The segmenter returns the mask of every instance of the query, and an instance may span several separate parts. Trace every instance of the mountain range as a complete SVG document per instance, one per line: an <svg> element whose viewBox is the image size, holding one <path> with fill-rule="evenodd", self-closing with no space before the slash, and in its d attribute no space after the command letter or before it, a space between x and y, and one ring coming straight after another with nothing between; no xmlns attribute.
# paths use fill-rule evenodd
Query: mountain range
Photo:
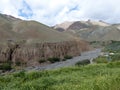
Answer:
<svg viewBox="0 0 120 90"><path fill-rule="evenodd" d="M53 28L57 30L65 33L69 33L82 39L90 42L93 41L108 41L112 40L116 41L120 41L120 24L110 24L100 20L101 21L95 21L90 20L86 21L79 21L67 22L69 21L65 22L64 22L60 24L55 25Z"/></svg>

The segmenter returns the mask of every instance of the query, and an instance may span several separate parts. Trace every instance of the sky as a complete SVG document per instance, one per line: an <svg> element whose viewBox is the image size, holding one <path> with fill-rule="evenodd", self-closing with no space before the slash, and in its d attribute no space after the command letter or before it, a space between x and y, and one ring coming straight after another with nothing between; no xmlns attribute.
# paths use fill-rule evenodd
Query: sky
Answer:
<svg viewBox="0 0 120 90"><path fill-rule="evenodd" d="M11 15L16 17L19 18L26 20L35 20L47 25L52 26L56 24L63 23L61 22L68 21L72 21L89 20L87 19L94 20L101 20L110 23L120 23L120 0L0 0L0 13Z"/></svg>

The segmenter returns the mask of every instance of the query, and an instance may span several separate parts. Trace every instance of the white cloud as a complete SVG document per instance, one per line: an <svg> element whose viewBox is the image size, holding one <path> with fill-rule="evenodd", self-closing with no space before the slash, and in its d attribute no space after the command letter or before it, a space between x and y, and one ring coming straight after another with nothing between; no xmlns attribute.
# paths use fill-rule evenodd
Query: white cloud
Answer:
<svg viewBox="0 0 120 90"><path fill-rule="evenodd" d="M103 20L111 23L115 23L119 22L120 24L120 5L120 0L1 0L0 7L0 12L3 13L13 15L13 16L25 19L28 19L29 16L29 19L36 20L45 24L49 25L53 25L57 23L60 23L64 21L79 20L85 20L89 19L98 20ZM22 10L22 14L20 14L20 10ZM30 9L26 8L29 7L30 7ZM23 3L25 2L26 4ZM26 15L21 15L24 14ZM31 14L30 16L28 15Z"/></svg>

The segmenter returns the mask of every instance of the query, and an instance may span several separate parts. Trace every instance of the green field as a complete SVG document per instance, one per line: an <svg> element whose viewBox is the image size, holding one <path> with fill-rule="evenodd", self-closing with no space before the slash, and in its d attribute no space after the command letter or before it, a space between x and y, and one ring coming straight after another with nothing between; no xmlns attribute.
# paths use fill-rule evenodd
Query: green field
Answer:
<svg viewBox="0 0 120 90"><path fill-rule="evenodd" d="M120 41L111 41L111 43L105 46L105 50L110 52L119 53L120 53Z"/></svg>
<svg viewBox="0 0 120 90"><path fill-rule="evenodd" d="M77 66L65 68L54 70L46 71L42 71L36 72L38 71L26 72L22 71L22 72L12 74L4 76L0 76L0 90L120 90L120 62L110 62L112 63L102 64L95 64L83 66Z"/></svg>

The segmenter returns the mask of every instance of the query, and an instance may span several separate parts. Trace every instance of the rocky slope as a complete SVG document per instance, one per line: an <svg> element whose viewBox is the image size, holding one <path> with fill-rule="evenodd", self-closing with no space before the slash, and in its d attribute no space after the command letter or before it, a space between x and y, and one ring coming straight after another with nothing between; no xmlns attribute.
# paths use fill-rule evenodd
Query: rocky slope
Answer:
<svg viewBox="0 0 120 90"><path fill-rule="evenodd" d="M53 28L58 30L61 29L63 30L61 31L72 30L78 30L84 28L88 28L94 26L110 26L110 24L104 22L100 20L101 21L93 21L90 20L86 21L70 21L72 22L67 21L60 24L55 25Z"/></svg>
<svg viewBox="0 0 120 90"><path fill-rule="evenodd" d="M77 36L85 40L90 41L109 41L111 40L120 41L120 25L118 24L111 25L111 24L106 23L102 21L93 21L87 20L89 21L76 21L71 23L73 24L69 25L66 29L65 28L60 25L62 24L56 25L60 27L55 28L57 27L54 27L55 29L62 28L65 30L63 32L73 34L71 35Z"/></svg>
<svg viewBox="0 0 120 90"><path fill-rule="evenodd" d="M35 21L26 21L6 15L0 14L0 63L8 62L9 61L13 63L14 66L17 63L22 63L26 65L27 66L35 65L39 65L38 61L39 62L41 60L46 60L49 58L57 57L63 59L65 55L74 56L80 55L81 52L89 49L88 43L84 41L72 36L68 34L63 33L56 31L51 28L47 26L42 24Z"/></svg>

